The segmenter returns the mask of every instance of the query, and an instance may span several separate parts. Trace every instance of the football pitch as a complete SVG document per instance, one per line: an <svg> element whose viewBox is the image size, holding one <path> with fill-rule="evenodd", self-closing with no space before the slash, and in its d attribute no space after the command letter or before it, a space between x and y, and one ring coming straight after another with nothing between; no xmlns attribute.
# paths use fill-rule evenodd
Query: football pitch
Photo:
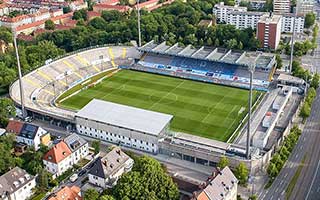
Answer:
<svg viewBox="0 0 320 200"><path fill-rule="evenodd" d="M153 74L128 70L122 70L111 76L105 79L94 87L82 91L61 102L60 106L69 109L77 110L83 107L94 98L145 109L170 114L174 116L171 124L170 129L174 131L182 132L221 141L227 141L247 112L248 96L248 90L241 89L206 83L183 79ZM253 100L257 98L258 92L254 92Z"/></svg>

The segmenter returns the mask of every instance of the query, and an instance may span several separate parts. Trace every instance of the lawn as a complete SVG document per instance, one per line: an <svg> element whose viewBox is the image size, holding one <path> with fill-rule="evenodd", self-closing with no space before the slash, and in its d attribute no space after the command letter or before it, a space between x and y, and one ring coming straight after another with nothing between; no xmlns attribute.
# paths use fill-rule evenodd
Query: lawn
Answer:
<svg viewBox="0 0 320 200"><path fill-rule="evenodd" d="M227 141L247 111L248 90L241 89L206 83L183 79L127 70L121 70L121 71L106 79L94 87L83 91L61 102L60 106L65 108L77 110L81 108L94 98L150 110L171 114L174 116L173 120L170 126L171 130L182 132L222 141ZM254 98L255 100L259 92L254 92Z"/></svg>

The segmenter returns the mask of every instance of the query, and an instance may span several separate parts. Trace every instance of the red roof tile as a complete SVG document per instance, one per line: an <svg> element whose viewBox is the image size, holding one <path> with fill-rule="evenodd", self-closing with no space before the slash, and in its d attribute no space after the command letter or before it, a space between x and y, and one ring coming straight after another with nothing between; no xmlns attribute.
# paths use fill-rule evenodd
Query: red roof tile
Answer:
<svg viewBox="0 0 320 200"><path fill-rule="evenodd" d="M49 200L82 200L82 197L79 196L80 188L76 186L72 186L71 188L67 186L64 187L52 196Z"/></svg>
<svg viewBox="0 0 320 200"><path fill-rule="evenodd" d="M67 145L64 141L61 141L49 150L45 155L43 159L49 162L56 163L56 164L63 160L70 155L71 155L71 151Z"/></svg>
<svg viewBox="0 0 320 200"><path fill-rule="evenodd" d="M20 121L10 120L6 128L6 131L12 133L16 133L16 134L20 133L21 130L24 123Z"/></svg>

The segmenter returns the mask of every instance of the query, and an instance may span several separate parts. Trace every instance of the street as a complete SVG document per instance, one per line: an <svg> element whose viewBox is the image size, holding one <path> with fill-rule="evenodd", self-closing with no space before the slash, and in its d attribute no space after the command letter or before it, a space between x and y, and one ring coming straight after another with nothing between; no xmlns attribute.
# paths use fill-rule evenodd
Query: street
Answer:
<svg viewBox="0 0 320 200"><path fill-rule="evenodd" d="M304 158L305 160L301 173L290 197L290 199L301 200L303 199L308 200L319 200L320 190L320 143L320 91L318 88L317 92L317 96L313 103L310 116L307 120L303 131L297 144L285 165L269 189L265 190L258 195L260 199L272 200L273 199L286 199L286 190L289 184L296 172L298 167ZM307 55L302 57L302 65L307 68L312 72L320 72L320 37L318 34L317 41L318 46L312 55Z"/></svg>

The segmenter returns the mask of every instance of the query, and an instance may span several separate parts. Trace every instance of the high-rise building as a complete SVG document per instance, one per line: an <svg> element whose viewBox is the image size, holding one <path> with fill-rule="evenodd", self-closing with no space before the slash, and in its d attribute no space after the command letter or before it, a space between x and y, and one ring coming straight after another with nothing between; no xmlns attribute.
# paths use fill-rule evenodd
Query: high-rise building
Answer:
<svg viewBox="0 0 320 200"><path fill-rule="evenodd" d="M295 33L303 33L304 25L304 23L305 19L303 15L299 14L295 16L295 14L293 13L282 14L282 25L281 32L289 33L293 33L294 28L295 29ZM295 24L294 22L295 20Z"/></svg>
<svg viewBox="0 0 320 200"><path fill-rule="evenodd" d="M235 11L246 12L247 10L247 8L245 7L240 7L236 5L234 6L230 6L224 5L224 2L220 2L219 4L215 4L214 8L213 9L213 13L218 21L219 22L227 22L227 19L230 12Z"/></svg>
<svg viewBox="0 0 320 200"><path fill-rule="evenodd" d="M304 15L308 13L313 12L314 2L316 1L312 0L297 0L297 13L300 14Z"/></svg>
<svg viewBox="0 0 320 200"><path fill-rule="evenodd" d="M278 14L289 13L290 13L290 0L274 0L273 3L273 12Z"/></svg>
<svg viewBox="0 0 320 200"><path fill-rule="evenodd" d="M281 31L281 15L277 15L267 14L261 17L258 23L257 28L257 37L258 39L261 43L263 48L265 48L276 49L278 46L280 41Z"/></svg>

